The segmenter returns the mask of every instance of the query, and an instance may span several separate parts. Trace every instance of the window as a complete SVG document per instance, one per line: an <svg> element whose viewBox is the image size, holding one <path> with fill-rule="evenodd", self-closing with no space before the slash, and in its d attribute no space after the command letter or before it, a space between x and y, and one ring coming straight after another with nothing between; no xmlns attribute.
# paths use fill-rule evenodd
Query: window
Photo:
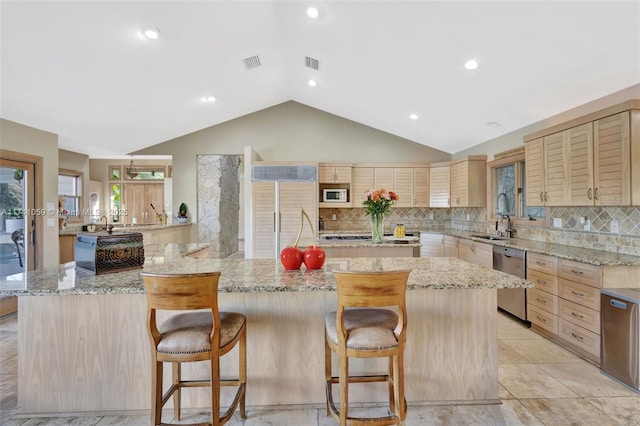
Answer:
<svg viewBox="0 0 640 426"><path fill-rule="evenodd" d="M59 208L64 211L64 215L71 219L80 219L82 215L82 184L83 176L82 172L70 170L60 169L58 177L58 184Z"/></svg>
<svg viewBox="0 0 640 426"><path fill-rule="evenodd" d="M527 221L527 224L536 225L546 225L546 207L526 207L526 191L524 149L518 149L504 155L498 154L495 160L489 163L490 171L490 178L488 212L488 220L494 220L502 215L508 215L515 221Z"/></svg>

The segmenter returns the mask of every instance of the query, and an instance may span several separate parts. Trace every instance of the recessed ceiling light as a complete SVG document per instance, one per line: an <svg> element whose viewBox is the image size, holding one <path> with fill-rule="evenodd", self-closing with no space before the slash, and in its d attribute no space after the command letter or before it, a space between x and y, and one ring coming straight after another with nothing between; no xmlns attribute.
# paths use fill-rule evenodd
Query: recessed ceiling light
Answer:
<svg viewBox="0 0 640 426"><path fill-rule="evenodd" d="M154 40L158 39L159 35L159 30L155 28L146 28L148 29L141 30L140 34L142 38L153 40Z"/></svg>
<svg viewBox="0 0 640 426"><path fill-rule="evenodd" d="M216 101L216 98L213 96L206 96L202 98L202 102L207 103L212 103Z"/></svg>
<svg viewBox="0 0 640 426"><path fill-rule="evenodd" d="M314 19L318 17L319 13L318 9L314 7L309 7L307 10L307 15L312 18L314 18Z"/></svg>
<svg viewBox="0 0 640 426"><path fill-rule="evenodd" d="M314 87L318 84L317 83L315 80L309 80L308 83L309 86Z"/></svg>
<svg viewBox="0 0 640 426"><path fill-rule="evenodd" d="M468 70L474 70L478 68L478 64L476 60L468 60L464 65L464 67Z"/></svg>
<svg viewBox="0 0 640 426"><path fill-rule="evenodd" d="M413 120L417 120L418 118L417 114L411 114L410 113L409 118Z"/></svg>
<svg viewBox="0 0 640 426"><path fill-rule="evenodd" d="M501 124L497 122L487 122L486 125L490 127L499 127Z"/></svg>

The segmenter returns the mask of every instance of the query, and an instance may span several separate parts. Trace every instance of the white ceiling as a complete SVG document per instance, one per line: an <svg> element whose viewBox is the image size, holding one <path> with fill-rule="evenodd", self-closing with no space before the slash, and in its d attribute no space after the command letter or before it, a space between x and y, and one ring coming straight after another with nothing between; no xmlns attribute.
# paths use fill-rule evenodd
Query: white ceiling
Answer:
<svg viewBox="0 0 640 426"><path fill-rule="evenodd" d="M61 148L97 157L125 154L283 102L293 100L452 154L640 82L640 1L497 2L369 1L43 1L1 1L1 117L58 134ZM139 38L139 29L149 26L159 28L161 35L156 42ZM246 71L242 59L258 54L263 66ZM305 55L320 60L319 72L305 67ZM317 6L321 15L313 21L304 13L310 4ZM480 65L476 71L465 71L463 63L473 57ZM200 98L211 94L218 100L206 105ZM313 89L306 82L313 77L319 84ZM490 121L502 123L499 128L485 125ZM417 121L407 118L411 112L420 115Z"/></svg>

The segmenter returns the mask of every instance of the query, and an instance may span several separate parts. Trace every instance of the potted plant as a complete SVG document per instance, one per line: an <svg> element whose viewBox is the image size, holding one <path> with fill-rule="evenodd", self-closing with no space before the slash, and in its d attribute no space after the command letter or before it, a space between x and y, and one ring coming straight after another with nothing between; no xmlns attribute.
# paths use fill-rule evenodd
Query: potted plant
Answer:
<svg viewBox="0 0 640 426"><path fill-rule="evenodd" d="M188 222L188 218L187 214L188 210L186 205L184 202L180 204L178 213L177 218L178 223L184 223Z"/></svg>

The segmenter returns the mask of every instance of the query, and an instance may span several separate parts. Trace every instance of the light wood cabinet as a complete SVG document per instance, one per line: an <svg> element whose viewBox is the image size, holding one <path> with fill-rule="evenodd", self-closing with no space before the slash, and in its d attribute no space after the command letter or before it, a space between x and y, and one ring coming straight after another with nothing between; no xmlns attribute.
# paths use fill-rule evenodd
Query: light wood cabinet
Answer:
<svg viewBox="0 0 640 426"><path fill-rule="evenodd" d="M155 183L151 184L145 183L138 183L134 184L123 184L123 195L124 203L127 214L121 216L121 223L126 224L132 224L135 217L138 224L159 224L159 220L151 205L152 203L158 213L162 213L164 206L164 183ZM171 212L166 213L171 214Z"/></svg>
<svg viewBox="0 0 640 426"><path fill-rule="evenodd" d="M429 167L418 167L413 169L414 177L414 187L413 192L414 202L413 207L429 207Z"/></svg>
<svg viewBox="0 0 640 426"><path fill-rule="evenodd" d="M635 99L578 118L529 135L525 136L526 188L526 203L530 206L617 206L640 205L640 103Z"/></svg>
<svg viewBox="0 0 640 426"><path fill-rule="evenodd" d="M450 169L450 201L451 207L486 207L486 189L487 180L486 172L487 168L486 163L486 156L473 156L452 162Z"/></svg>
<svg viewBox="0 0 640 426"><path fill-rule="evenodd" d="M393 204L397 207L414 207L414 196L415 192L414 183L414 169L411 167L404 167L402 168L393 168L393 191L398 195L399 199Z"/></svg>
<svg viewBox="0 0 640 426"><path fill-rule="evenodd" d="M458 257L458 239L459 238L441 234L431 234L425 233L420 235L420 242L421 244L420 257Z"/></svg>
<svg viewBox="0 0 640 426"><path fill-rule="evenodd" d="M318 165L318 183L341 183L350 184L352 179L352 169L351 165L341 165L343 166L336 165L332 166L328 165Z"/></svg>
<svg viewBox="0 0 640 426"><path fill-rule="evenodd" d="M352 170L352 181L351 185L352 193L352 205L355 207L359 207L363 200L364 193L374 188L374 167L354 167Z"/></svg>
<svg viewBox="0 0 640 426"><path fill-rule="evenodd" d="M354 199L360 200L365 192L371 189L376 189L383 188L398 194L399 200L394 203L395 207L413 207L415 190L414 167L354 167L352 170L352 176L351 187L354 194L357 198ZM419 174L422 183L424 186L424 176ZM420 195L424 197L424 191ZM424 203L424 198L420 200Z"/></svg>
<svg viewBox="0 0 640 426"><path fill-rule="evenodd" d="M458 257L459 253L459 238L445 235L444 240L444 257Z"/></svg>
<svg viewBox="0 0 640 426"><path fill-rule="evenodd" d="M574 127L568 130L568 189L569 197L567 205L578 206L614 206L631 204L631 160L629 112L623 112L615 115Z"/></svg>
<svg viewBox="0 0 640 426"><path fill-rule="evenodd" d="M493 244L482 243L471 240L460 238L458 246L458 256L462 259L472 263L480 265L492 269L493 267Z"/></svg>
<svg viewBox="0 0 640 426"><path fill-rule="evenodd" d="M317 212L318 206L316 196L316 182L254 182L252 186L253 244L253 258L270 258L277 257L281 249L294 243L300 228L301 220L301 207L308 214L316 231L317 221ZM309 242L311 237L311 233L306 223L303 235L303 240ZM275 210L278 205L280 210Z"/></svg>
<svg viewBox="0 0 640 426"><path fill-rule="evenodd" d="M429 182L429 207L436 208L446 207L446 208L450 207L450 166L448 165L434 165L430 167Z"/></svg>
<svg viewBox="0 0 640 426"><path fill-rule="evenodd" d="M61 264L73 261L75 260L74 251L74 247L76 239L76 235L59 235L59 263Z"/></svg>

